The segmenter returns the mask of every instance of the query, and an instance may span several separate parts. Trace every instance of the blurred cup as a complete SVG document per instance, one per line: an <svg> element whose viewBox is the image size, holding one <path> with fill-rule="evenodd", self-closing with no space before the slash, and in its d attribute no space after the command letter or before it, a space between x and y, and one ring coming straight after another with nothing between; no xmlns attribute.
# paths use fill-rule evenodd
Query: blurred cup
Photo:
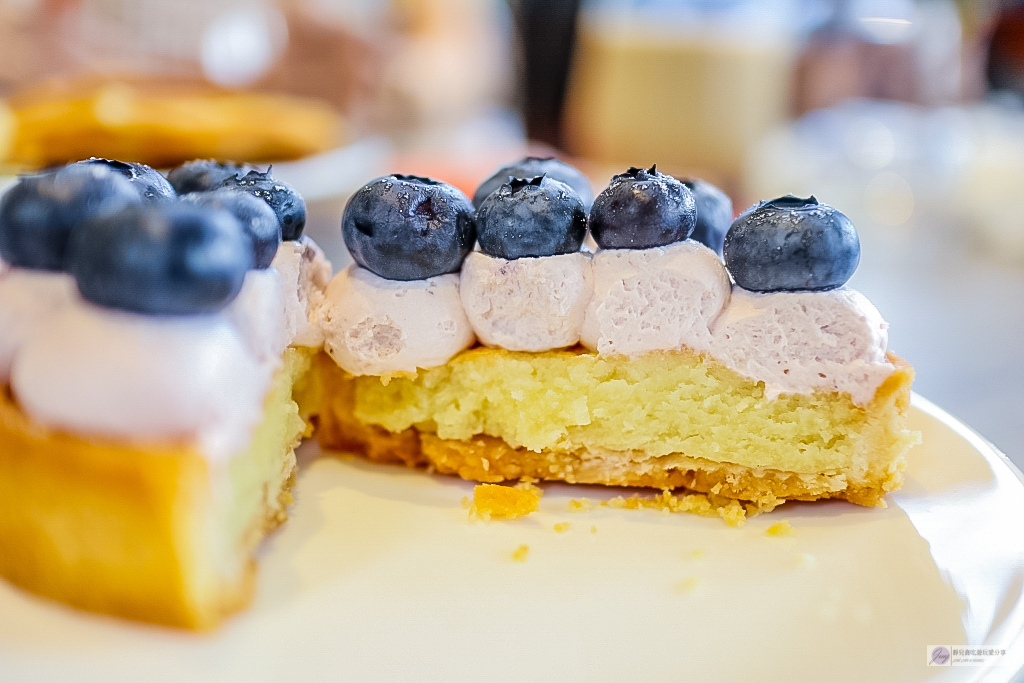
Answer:
<svg viewBox="0 0 1024 683"><path fill-rule="evenodd" d="M564 116L564 137L572 153L605 164L634 165L657 163L666 170L701 175L718 182L733 182L740 175L746 150L768 130L786 119L789 108L790 82L796 50L794 27L799 25L790 3L770 1L714 3L622 0L587 3L582 12Z"/></svg>

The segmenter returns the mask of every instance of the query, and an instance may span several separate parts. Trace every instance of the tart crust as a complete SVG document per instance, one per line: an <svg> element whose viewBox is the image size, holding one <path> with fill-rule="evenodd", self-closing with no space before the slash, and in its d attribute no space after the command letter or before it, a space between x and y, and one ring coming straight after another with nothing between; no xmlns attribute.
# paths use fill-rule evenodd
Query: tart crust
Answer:
<svg viewBox="0 0 1024 683"><path fill-rule="evenodd" d="M869 454L867 467L843 467L812 473L753 467L689 456L683 452L651 457L641 451L583 448L571 450L514 448L498 437L480 433L467 440L445 439L414 426L394 434L379 425L362 423L354 414L357 382L323 353L316 360L316 374L322 384L321 414L318 419L318 438L325 449L355 452L371 460L423 467L477 481L494 483L523 477L579 483L668 489L683 488L772 507L786 500L843 499L861 505L884 506L884 494L901 485L905 452L919 437L905 429L905 415L909 405L913 368L894 354L888 354L897 369L877 390L874 398L864 411L866 428L859 437L867 440L864 450Z"/></svg>
<svg viewBox="0 0 1024 683"><path fill-rule="evenodd" d="M295 477L294 447L308 431L291 396L310 366L310 352L289 349L265 403L265 419L255 432L252 446L226 463L211 463L192 443L126 443L50 431L33 422L17 405L8 387L0 388L0 549L0 576L31 592L83 609L139 620L194 629L209 629L248 604L254 588L255 564L250 555L261 539L285 520Z"/></svg>

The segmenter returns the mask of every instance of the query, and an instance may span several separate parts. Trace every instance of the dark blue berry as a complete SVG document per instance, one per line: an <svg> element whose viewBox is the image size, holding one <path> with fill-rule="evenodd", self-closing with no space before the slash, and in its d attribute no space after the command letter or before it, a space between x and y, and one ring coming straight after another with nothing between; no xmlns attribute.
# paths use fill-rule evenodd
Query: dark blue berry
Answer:
<svg viewBox="0 0 1024 683"><path fill-rule="evenodd" d="M502 167L479 186L473 197L473 206L478 209L489 195L512 178L530 178L545 175L554 180L564 183L573 189L581 199L585 209L589 211L594 199L593 190L587 177L574 167L553 157L526 157L516 162Z"/></svg>
<svg viewBox="0 0 1024 683"><path fill-rule="evenodd" d="M176 192L167 179L154 169L144 164L93 157L87 160L77 162L78 165L97 165L106 167L120 174L130 181L143 197L150 200L168 200L176 197Z"/></svg>
<svg viewBox="0 0 1024 683"><path fill-rule="evenodd" d="M818 291L834 289L843 285L852 277L859 263L860 253L859 237L853 225L845 215L830 206L818 203L814 197L802 199L790 195L760 203L744 211L733 223L726 236L724 247L725 264L738 286L748 290L764 292L781 291Z"/></svg>
<svg viewBox="0 0 1024 683"><path fill-rule="evenodd" d="M193 193L181 198L186 201L208 208L228 211L239 221L252 242L253 254L253 269L266 269L271 265L281 242L281 229L275 213L265 201L238 189L222 188L211 192Z"/></svg>
<svg viewBox="0 0 1024 683"><path fill-rule="evenodd" d="M220 187L227 180L247 173L253 169L247 164L238 164L234 162L221 162L211 159L197 159L185 163L171 170L166 178L180 196L195 192L208 192Z"/></svg>
<svg viewBox="0 0 1024 683"><path fill-rule="evenodd" d="M514 178L489 195L476 212L477 237L482 253L510 260L526 257L539 257L578 252L586 233L586 214L579 196L569 186L546 176L530 179Z"/></svg>
<svg viewBox="0 0 1024 683"><path fill-rule="evenodd" d="M23 177L0 199L0 255L8 264L28 268L56 271L64 269L67 244L72 231L80 224L93 217L117 211L131 204L142 203L142 198L128 180L104 167L72 165L56 171Z"/></svg>
<svg viewBox="0 0 1024 683"><path fill-rule="evenodd" d="M244 175L228 178L222 183L222 187L232 188L237 187L265 201L274 211L278 218L281 228L282 239L286 241L297 240L302 234L306 221L306 208L304 200L294 188L288 184L272 177L270 168L265 174L253 169Z"/></svg>
<svg viewBox="0 0 1024 683"><path fill-rule="evenodd" d="M690 237L714 250L718 255L722 256L725 236L733 220L733 207L731 199L719 188L705 181L698 179L683 179L683 183L691 192L694 196L696 207L696 222L694 230Z"/></svg>
<svg viewBox="0 0 1024 683"><path fill-rule="evenodd" d="M89 221L76 230L69 246L69 271L76 279L79 290L84 298L100 306L153 315L188 315L210 313L220 310L236 296L252 263L252 247L238 221L226 211L208 209L189 202L174 201L130 206L116 213Z"/></svg>
<svg viewBox="0 0 1024 683"><path fill-rule="evenodd" d="M673 177L659 172L653 166L649 169L629 168L625 173L614 176L607 187L596 198L590 212L590 228L592 236L600 247L610 249L641 249L667 245L687 239L693 231L696 223L696 207L694 197L684 184Z"/></svg>
<svg viewBox="0 0 1024 683"><path fill-rule="evenodd" d="M453 186L433 179L402 175L390 175L373 180L355 193L346 204L342 222L343 238L356 263L384 278L395 280L417 280L458 271L464 259L475 243L476 235L472 205L464 194Z"/></svg>

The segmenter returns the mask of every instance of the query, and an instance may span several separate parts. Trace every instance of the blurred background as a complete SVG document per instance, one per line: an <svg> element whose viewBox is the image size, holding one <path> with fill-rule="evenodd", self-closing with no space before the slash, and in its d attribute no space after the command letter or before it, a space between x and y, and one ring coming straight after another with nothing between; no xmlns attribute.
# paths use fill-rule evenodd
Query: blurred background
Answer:
<svg viewBox="0 0 1024 683"><path fill-rule="evenodd" d="M891 323L891 347L917 366L917 391L965 420L1024 467L1024 78L1024 3L987 0L132 0L0 0L0 183L22 171L95 155L144 162L165 169L197 156L274 164L274 174L294 184L309 202L309 232L339 266L347 261L338 226L348 194L374 176L393 171L440 177L469 193L501 164L527 154L562 156L588 173L599 191L611 175L632 164L712 180L732 195L737 211L764 197L811 194L849 214L861 231L862 264L852 284L867 295Z"/></svg>

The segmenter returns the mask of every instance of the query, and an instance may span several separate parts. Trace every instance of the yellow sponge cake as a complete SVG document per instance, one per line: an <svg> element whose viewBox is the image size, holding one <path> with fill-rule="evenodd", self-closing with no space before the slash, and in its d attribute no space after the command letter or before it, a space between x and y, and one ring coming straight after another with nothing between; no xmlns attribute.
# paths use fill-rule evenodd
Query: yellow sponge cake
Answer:
<svg viewBox="0 0 1024 683"><path fill-rule="evenodd" d="M489 483L524 477L580 483L688 489L771 505L786 499L840 498L864 505L876 505L902 482L903 454L916 438L903 425L914 371L894 356L897 368L866 407L855 406L846 395L818 393L765 400L761 386L731 370L682 351L656 353L634 360L618 357L606 359L583 351L556 351L532 354L477 347L457 355L446 365L419 372L415 378L393 378L386 384L375 376L350 376L325 355L318 360L325 395L318 432L322 446L337 450L360 449L374 459L432 466L435 470ZM352 421L377 429L358 429Z"/></svg>

